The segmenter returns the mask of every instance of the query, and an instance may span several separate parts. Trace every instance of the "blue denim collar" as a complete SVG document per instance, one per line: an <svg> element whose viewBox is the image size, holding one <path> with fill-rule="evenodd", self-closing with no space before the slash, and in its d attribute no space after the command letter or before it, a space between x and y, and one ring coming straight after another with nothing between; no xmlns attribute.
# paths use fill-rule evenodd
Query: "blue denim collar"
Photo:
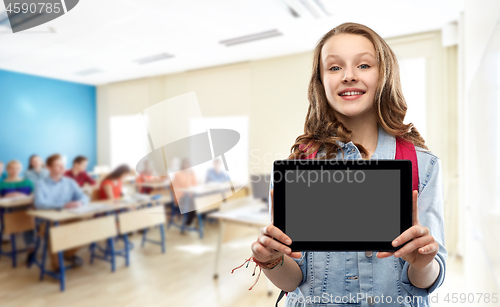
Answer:
<svg viewBox="0 0 500 307"><path fill-rule="evenodd" d="M393 135L389 134L383 129L381 125L379 125L377 146L375 151L371 159L395 159L396 147L396 139Z"/></svg>
<svg viewBox="0 0 500 307"><path fill-rule="evenodd" d="M375 151L371 158L372 159L395 159L396 145L396 141L395 137L389 134L383 129L381 125L378 125L378 135L377 146ZM341 141L337 141L337 144L344 149L344 151L348 150L355 147L352 141L345 143Z"/></svg>

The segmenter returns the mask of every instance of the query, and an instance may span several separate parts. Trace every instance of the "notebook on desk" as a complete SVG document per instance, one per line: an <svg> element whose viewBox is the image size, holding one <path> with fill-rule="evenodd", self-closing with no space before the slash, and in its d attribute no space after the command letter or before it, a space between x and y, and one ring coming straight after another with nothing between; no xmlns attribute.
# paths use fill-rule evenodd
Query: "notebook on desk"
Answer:
<svg viewBox="0 0 500 307"><path fill-rule="evenodd" d="M69 211L76 214L83 214L87 213L101 210L105 209L109 209L113 208L113 205L108 204L104 203L94 203L84 206L82 206L75 208L68 209L68 212Z"/></svg>

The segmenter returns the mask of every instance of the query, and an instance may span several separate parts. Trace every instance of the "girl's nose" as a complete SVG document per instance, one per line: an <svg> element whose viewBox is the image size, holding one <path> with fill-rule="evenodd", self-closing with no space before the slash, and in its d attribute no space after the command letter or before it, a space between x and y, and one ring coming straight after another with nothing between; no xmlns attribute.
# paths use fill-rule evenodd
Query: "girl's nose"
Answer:
<svg viewBox="0 0 500 307"><path fill-rule="evenodd" d="M354 82L358 81L357 77L354 73L352 69L345 69L345 74L342 80L343 83L347 83L352 81Z"/></svg>

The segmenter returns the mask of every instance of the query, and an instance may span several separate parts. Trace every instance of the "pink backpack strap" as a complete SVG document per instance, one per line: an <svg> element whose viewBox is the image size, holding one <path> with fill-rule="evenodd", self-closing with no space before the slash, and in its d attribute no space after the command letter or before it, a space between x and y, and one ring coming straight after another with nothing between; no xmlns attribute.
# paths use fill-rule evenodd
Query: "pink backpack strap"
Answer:
<svg viewBox="0 0 500 307"><path fill-rule="evenodd" d="M299 150L304 151L305 151L311 146L312 146L313 143L312 142L307 146L307 148L305 144L300 144L299 146ZM313 153L303 159L310 159L315 158L318 151L318 150L314 151Z"/></svg>
<svg viewBox="0 0 500 307"><path fill-rule="evenodd" d="M412 163L412 182L413 190L418 190L419 181L418 170L418 164L416 152L415 147L412 143L402 139L398 137L396 139L396 152L395 159L397 160L401 159L410 160Z"/></svg>

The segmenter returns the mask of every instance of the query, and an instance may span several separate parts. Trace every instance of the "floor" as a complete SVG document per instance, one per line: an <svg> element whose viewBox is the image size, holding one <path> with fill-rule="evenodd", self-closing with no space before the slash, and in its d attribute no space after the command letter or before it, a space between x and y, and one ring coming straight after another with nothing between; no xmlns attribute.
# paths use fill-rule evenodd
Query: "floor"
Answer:
<svg viewBox="0 0 500 307"><path fill-rule="evenodd" d="M205 236L202 240L194 233L180 234L178 229L173 227L167 230L167 253L162 254L159 246L147 243L144 248L140 248L140 237L137 233L130 238L135 246L131 253L131 266L126 268L122 257L118 258L116 272L111 273L109 263L97 260L91 266L88 262L89 256L88 248L83 249L78 253L85 261L84 266L67 271L67 290L61 294L57 281L47 276L44 281L38 281L39 271L35 266L28 270L24 264L25 254L19 256L19 267L14 269L10 267L10 261L5 257L0 258L0 301L2 307L37 306L85 306L211 306L218 307L273 306L280 291L272 285L273 292L271 296L267 295L267 281L263 272L257 285L250 291L248 289L255 281L256 276L252 276L253 263L247 268L243 267L231 274L231 270L244 262L251 254L250 245L257 238L256 229L242 227L239 240L226 243L223 249L219 278L214 280L213 275L215 251L218 234L218 223L206 224ZM443 301L445 294L462 290L464 285L460 259L450 259L445 284L436 292L440 303L431 305L440 307L451 305ZM155 229L149 232L152 239L159 239L159 231ZM279 306L285 306L283 299Z"/></svg>
<svg viewBox="0 0 500 307"><path fill-rule="evenodd" d="M231 270L244 262L251 254L250 245L256 237L254 228L241 228L242 238L235 243L229 242L224 246L218 279L214 281L213 276L216 244L218 236L218 223L206 224L204 239L200 239L194 231L181 235L178 229L173 227L166 231L167 245L165 254L161 253L160 246L146 243L144 248L140 247L140 235L130 237L135 246L131 253L131 265L127 268L122 257L117 258L117 270L111 274L109 262L95 260L93 266L88 263L90 254L86 248L78 253L86 263L81 267L67 271L66 292L60 293L58 282L47 276L44 281L39 281L39 269L33 265L29 270L24 264L25 254L18 256L18 268L12 269L10 259L4 257L0 258L0 302L1 307L28 306L32 307L43 306L73 306L200 306L201 301L203 306L234 306L236 301L241 306L272 306L279 292L276 286L272 296L268 296L266 279L263 272L257 285L251 291L247 290L255 280L251 275L253 267L238 269L231 275ZM152 239L159 239L159 229L154 229L149 232Z"/></svg>

